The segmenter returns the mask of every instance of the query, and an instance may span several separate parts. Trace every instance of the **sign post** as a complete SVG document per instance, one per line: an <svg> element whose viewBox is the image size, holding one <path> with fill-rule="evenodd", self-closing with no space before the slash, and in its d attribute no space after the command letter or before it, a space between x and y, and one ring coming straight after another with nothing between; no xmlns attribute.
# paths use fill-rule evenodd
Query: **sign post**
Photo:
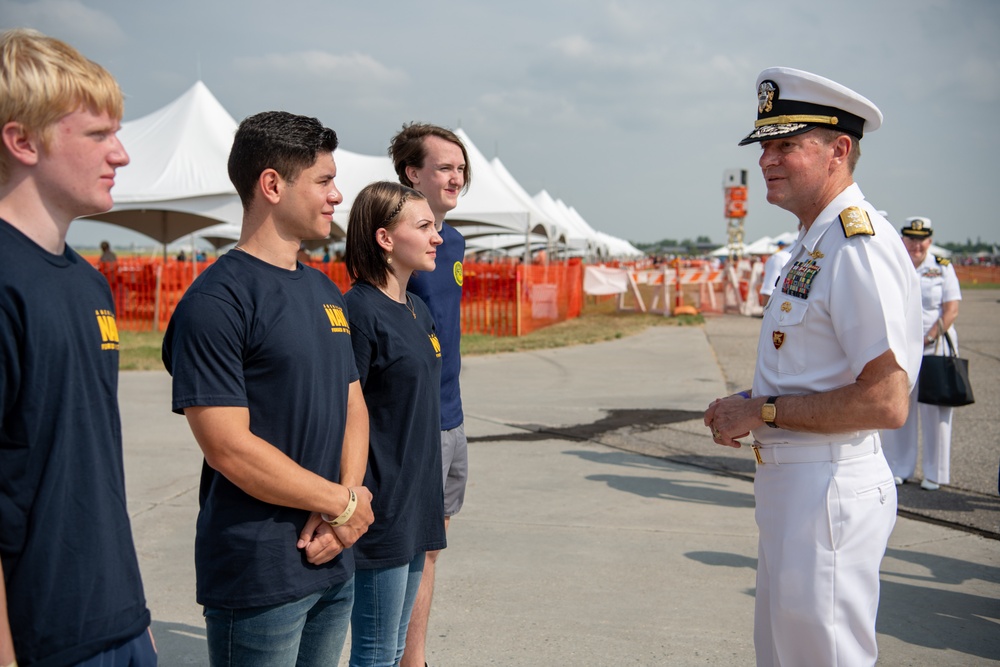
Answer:
<svg viewBox="0 0 1000 667"><path fill-rule="evenodd" d="M733 169L724 171L723 187L725 196L725 209L724 214L727 221L727 228L728 244L730 261L735 261L742 258L744 243L744 219L747 213L746 209L747 197L747 170Z"/></svg>

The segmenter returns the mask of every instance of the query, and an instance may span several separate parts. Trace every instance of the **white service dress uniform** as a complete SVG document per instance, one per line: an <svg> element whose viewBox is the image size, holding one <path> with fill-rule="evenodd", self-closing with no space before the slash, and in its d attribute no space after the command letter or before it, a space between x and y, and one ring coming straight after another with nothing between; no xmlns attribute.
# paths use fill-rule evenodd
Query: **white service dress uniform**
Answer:
<svg viewBox="0 0 1000 667"><path fill-rule="evenodd" d="M896 488L876 430L831 434L819 434L765 427L753 431L758 462L755 479L756 519L760 533L754 638L758 665L829 665L846 666L874 665L877 655L875 623L879 594L879 566L896 519ZM853 183L834 199L796 243L763 315L753 396L819 393L852 384L869 362L890 349L914 386L920 365L919 288L909 257L896 231L864 198L859 186ZM780 400L776 423L781 424Z"/></svg>
<svg viewBox="0 0 1000 667"><path fill-rule="evenodd" d="M918 403L916 386L910 396L910 410L906 423L900 429L883 431L882 435L885 454L894 475L906 480L914 475L917 461L918 431L923 441L922 472L924 479L940 484L948 484L950 480L950 453L953 407ZM924 260L916 270L920 280L922 308L922 337L932 330L936 321L941 317L944 303L962 300L960 286L954 267L950 262L941 262L928 252ZM922 352L926 355L948 354L947 342L940 336L936 343L926 346ZM958 340L954 324L947 330L957 352Z"/></svg>
<svg viewBox="0 0 1000 667"><path fill-rule="evenodd" d="M770 296L773 292L776 286L776 281L780 274L782 269L790 257L790 248L787 246L778 250L767 259L764 266L764 271L760 288L759 293L764 296Z"/></svg>

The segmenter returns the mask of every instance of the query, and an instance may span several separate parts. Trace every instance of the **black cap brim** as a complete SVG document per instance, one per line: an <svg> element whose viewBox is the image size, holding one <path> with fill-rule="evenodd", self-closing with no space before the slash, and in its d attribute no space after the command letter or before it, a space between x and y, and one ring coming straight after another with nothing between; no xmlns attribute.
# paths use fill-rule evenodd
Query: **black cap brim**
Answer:
<svg viewBox="0 0 1000 667"><path fill-rule="evenodd" d="M805 123L792 123L790 124L780 124L764 125L757 128L740 141L738 145L742 146L757 142L765 141L781 137L787 137L805 133L820 126L815 124Z"/></svg>

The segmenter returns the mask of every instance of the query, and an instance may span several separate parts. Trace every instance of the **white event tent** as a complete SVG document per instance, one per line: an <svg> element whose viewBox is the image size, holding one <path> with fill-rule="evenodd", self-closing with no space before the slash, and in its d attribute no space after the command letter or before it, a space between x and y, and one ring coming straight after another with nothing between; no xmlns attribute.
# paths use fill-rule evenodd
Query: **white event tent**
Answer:
<svg viewBox="0 0 1000 667"><path fill-rule="evenodd" d="M645 255L644 252L634 247L630 242L607 234L603 232L597 231L596 235L598 239L604 246L607 250L608 256L620 258L635 257L641 257Z"/></svg>
<svg viewBox="0 0 1000 667"><path fill-rule="evenodd" d="M501 233L525 235L531 233L547 236L548 231L542 221L533 219L531 209L519 199L496 173L489 162L463 130L459 129L455 132L465 145L472 173L472 186L460 197L457 207L447 215L447 221L461 231L466 238Z"/></svg>
<svg viewBox="0 0 1000 667"><path fill-rule="evenodd" d="M198 81L175 101L144 117L124 123L118 135L132 159L128 166L118 171L113 195L115 203L111 211L89 217L139 232L165 245L215 225L202 236L218 247L237 234L242 221L242 205L228 177L227 164L233 137L238 125L202 82ZM526 253L542 248L567 250L572 254L590 257L639 253L629 243L607 235L598 235L576 210L542 191L532 198L497 158L489 162L463 130L455 131L466 146L473 175L472 187L460 197L458 205L447 218L469 240L487 236L478 248L509 248L517 237ZM398 180L389 157L364 155L339 148L335 153L338 169L337 184L345 199L335 212L329 241L344 237L351 203L366 184L380 180Z"/></svg>
<svg viewBox="0 0 1000 667"><path fill-rule="evenodd" d="M241 224L243 207L228 177L227 161L237 124L202 82L198 81L178 99L157 111L138 119L123 124L118 136L132 159L130 164L117 172L113 191L114 207L108 212L90 217L97 220L122 226L146 235L165 245L184 236L221 222Z"/></svg>
<svg viewBox="0 0 1000 667"><path fill-rule="evenodd" d="M234 244L239 240L242 230L242 225L235 223L220 223L204 228L195 234L196 237L204 240L213 246L216 251L228 245Z"/></svg>
<svg viewBox="0 0 1000 667"><path fill-rule="evenodd" d="M605 241L599 236L597 232L578 212L575 208L564 203L562 199L557 199L555 204L559 207L565 209L567 219L588 238L592 240L596 253L599 258L606 258L611 254L610 249Z"/></svg>
<svg viewBox="0 0 1000 667"><path fill-rule="evenodd" d="M591 257L596 254L596 239L586 233L586 231L579 228L575 220L570 219L568 208L564 205L560 206L545 189L533 196L533 200L540 209L546 215L561 229L565 244L568 253L575 256Z"/></svg>
<svg viewBox="0 0 1000 667"><path fill-rule="evenodd" d="M388 156L371 156L352 152L339 147L334 154L337 171L336 184L343 196L343 202L336 207L334 215L333 234L341 238L346 235L346 231L350 208L357 196L364 187L373 182L384 181L399 182L391 160Z"/></svg>
<svg viewBox="0 0 1000 667"><path fill-rule="evenodd" d="M558 243L565 242L565 231L540 209L531 196L510 173L499 157L494 157L489 163L492 170L503 184L507 187L520 203L528 209L533 232L537 232L540 224L545 231L544 235L552 242Z"/></svg>

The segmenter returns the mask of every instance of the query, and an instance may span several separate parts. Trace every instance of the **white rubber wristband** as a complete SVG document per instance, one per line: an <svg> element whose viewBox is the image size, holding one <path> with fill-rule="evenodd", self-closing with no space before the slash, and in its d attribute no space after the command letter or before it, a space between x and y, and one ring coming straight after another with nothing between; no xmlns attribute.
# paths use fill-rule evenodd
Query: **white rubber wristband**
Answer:
<svg viewBox="0 0 1000 667"><path fill-rule="evenodd" d="M347 505L343 513L335 518L331 518L325 513L321 513L321 518L332 526L336 527L344 524L349 521L355 510L357 505L357 498L353 490L349 488L350 497Z"/></svg>

